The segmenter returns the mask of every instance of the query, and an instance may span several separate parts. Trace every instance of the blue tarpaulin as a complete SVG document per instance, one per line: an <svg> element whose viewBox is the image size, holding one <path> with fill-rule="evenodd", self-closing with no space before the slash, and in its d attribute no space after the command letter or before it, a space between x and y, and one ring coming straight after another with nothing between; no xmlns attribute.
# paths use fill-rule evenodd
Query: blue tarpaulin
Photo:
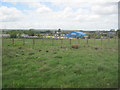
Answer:
<svg viewBox="0 0 120 90"><path fill-rule="evenodd" d="M67 37L81 37L86 35L87 34L79 31L74 31L72 32L71 32L65 35Z"/></svg>

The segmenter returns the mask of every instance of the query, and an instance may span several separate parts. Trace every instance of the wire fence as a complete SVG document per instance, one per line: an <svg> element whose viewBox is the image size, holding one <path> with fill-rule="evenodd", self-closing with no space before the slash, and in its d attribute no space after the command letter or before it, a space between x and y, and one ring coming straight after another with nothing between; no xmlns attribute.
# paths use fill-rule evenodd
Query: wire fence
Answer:
<svg viewBox="0 0 120 90"><path fill-rule="evenodd" d="M12 47L17 46L22 46L28 48L32 48L36 49L43 48L48 48L53 47L51 48L62 47L68 47L68 48L72 46L73 45L79 45L79 47L95 47L104 48L102 49L107 48L115 48L113 47L117 48L118 46L117 47L118 43L118 39L114 38L115 39L26 39L22 38L24 39L2 39L2 42L3 46L8 46L6 47L10 46L14 46Z"/></svg>

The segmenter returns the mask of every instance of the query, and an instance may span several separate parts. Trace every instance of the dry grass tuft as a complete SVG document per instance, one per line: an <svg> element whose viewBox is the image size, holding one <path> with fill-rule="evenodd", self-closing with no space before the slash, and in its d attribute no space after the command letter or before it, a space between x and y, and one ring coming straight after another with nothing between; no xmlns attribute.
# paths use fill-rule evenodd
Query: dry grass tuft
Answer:
<svg viewBox="0 0 120 90"><path fill-rule="evenodd" d="M73 43L72 48L77 49L79 48L79 45L78 44L74 44Z"/></svg>
<svg viewBox="0 0 120 90"><path fill-rule="evenodd" d="M20 47L19 45L18 49L22 49L21 45Z"/></svg>
<svg viewBox="0 0 120 90"><path fill-rule="evenodd" d="M94 47L95 51L96 50L100 49L98 47Z"/></svg>
<svg viewBox="0 0 120 90"><path fill-rule="evenodd" d="M62 49L66 49L68 47L62 46L61 47Z"/></svg>

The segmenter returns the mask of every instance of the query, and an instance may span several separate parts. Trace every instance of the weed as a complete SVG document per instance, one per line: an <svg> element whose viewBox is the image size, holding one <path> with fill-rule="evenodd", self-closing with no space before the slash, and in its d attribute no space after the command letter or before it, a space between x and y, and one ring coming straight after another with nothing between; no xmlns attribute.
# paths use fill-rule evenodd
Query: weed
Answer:
<svg viewBox="0 0 120 90"><path fill-rule="evenodd" d="M42 64L46 64L48 63L44 63Z"/></svg>
<svg viewBox="0 0 120 90"><path fill-rule="evenodd" d="M56 56L53 58L62 58L62 56Z"/></svg>
<svg viewBox="0 0 120 90"><path fill-rule="evenodd" d="M40 53L42 50L39 50Z"/></svg>
<svg viewBox="0 0 120 90"><path fill-rule="evenodd" d="M46 52L49 52L47 49Z"/></svg>
<svg viewBox="0 0 120 90"><path fill-rule="evenodd" d="M32 52L30 53L29 54L29 55L33 55L36 54Z"/></svg>
<svg viewBox="0 0 120 90"><path fill-rule="evenodd" d="M104 69L104 67L102 66L98 66L98 71L103 71Z"/></svg>
<svg viewBox="0 0 120 90"><path fill-rule="evenodd" d="M52 53L55 54L57 54L57 52Z"/></svg>
<svg viewBox="0 0 120 90"><path fill-rule="evenodd" d="M44 61L45 60L47 59L41 59L40 62Z"/></svg>

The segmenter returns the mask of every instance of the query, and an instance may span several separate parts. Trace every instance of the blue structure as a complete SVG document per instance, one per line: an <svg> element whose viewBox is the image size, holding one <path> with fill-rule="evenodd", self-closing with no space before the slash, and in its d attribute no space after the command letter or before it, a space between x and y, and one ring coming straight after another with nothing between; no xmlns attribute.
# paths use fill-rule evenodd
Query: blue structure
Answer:
<svg viewBox="0 0 120 90"><path fill-rule="evenodd" d="M71 32L65 35L67 37L81 37L86 35L87 34L79 31L74 31L72 32Z"/></svg>
<svg viewBox="0 0 120 90"><path fill-rule="evenodd" d="M108 32L107 35L109 35L114 34L112 32Z"/></svg>

